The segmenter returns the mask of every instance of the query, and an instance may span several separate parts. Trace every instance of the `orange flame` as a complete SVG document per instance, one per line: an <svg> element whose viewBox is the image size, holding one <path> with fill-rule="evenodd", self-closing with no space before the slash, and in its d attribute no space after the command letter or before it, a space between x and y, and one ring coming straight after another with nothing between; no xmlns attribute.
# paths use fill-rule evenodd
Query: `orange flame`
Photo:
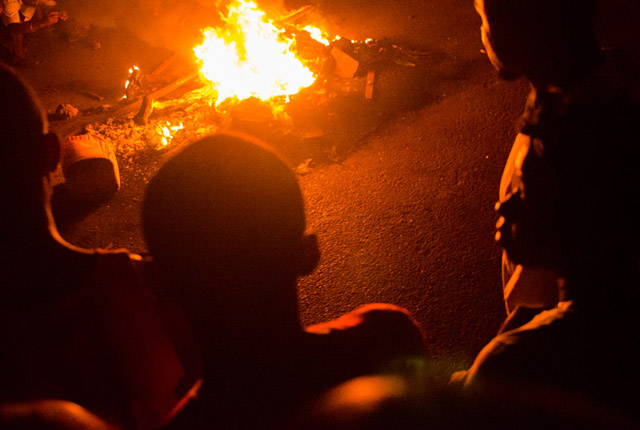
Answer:
<svg viewBox="0 0 640 430"><path fill-rule="evenodd" d="M284 35L284 31L276 27L257 6L254 2L245 0L235 0L230 4L228 16L222 18L226 25L220 28L207 28L203 30L204 40L202 44L194 48L195 55L202 62L201 75L211 82L217 93L216 105L227 99L235 97L240 100L253 97L265 100L277 96L285 96L297 93L314 82L315 76L308 68L304 66L291 50L292 40Z"/></svg>
<svg viewBox="0 0 640 430"><path fill-rule="evenodd" d="M184 128L183 124L176 125L172 126L170 122L166 121L166 126L159 126L159 133L161 137L161 143L163 147L167 146L173 138L175 132L179 130Z"/></svg>
<svg viewBox="0 0 640 430"><path fill-rule="evenodd" d="M128 70L129 75L129 79L126 80L125 85L125 93L122 97L122 99L126 99L130 97L129 96L128 91L131 84L132 84L131 79L136 79L137 77L137 73L140 72L140 68L138 66L134 65Z"/></svg>
<svg viewBox="0 0 640 430"><path fill-rule="evenodd" d="M312 25L308 25L304 27L304 30L308 32L311 38L322 44L326 46L330 46L330 42L328 39L319 28L311 26Z"/></svg>

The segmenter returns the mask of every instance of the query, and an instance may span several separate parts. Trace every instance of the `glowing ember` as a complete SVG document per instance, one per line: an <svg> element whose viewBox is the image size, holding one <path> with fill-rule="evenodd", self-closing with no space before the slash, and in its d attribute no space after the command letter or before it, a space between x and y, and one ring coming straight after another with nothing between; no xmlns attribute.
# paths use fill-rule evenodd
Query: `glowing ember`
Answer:
<svg viewBox="0 0 640 430"><path fill-rule="evenodd" d="M271 20L267 19L264 12L259 10L254 2L243 0L234 0L230 6L228 15L222 18L226 25L220 28L208 28L203 30L204 42L194 49L195 54L202 63L201 74L210 81L218 94L216 105L229 98L235 97L239 100L254 97L265 100L275 96L291 95L312 84L315 78L312 72L301 63L291 50L293 40L284 35L284 31L276 27Z"/></svg>
<svg viewBox="0 0 640 430"><path fill-rule="evenodd" d="M311 38L321 43L326 46L329 46L330 42L320 29L309 25L305 27L304 26L304 30L308 32Z"/></svg>
<svg viewBox="0 0 640 430"><path fill-rule="evenodd" d="M134 86L138 86L140 84L139 79L140 81L140 72L141 72L140 68L134 65L129 69L129 77L125 83L125 93L121 99L126 99L131 98L131 94Z"/></svg>
<svg viewBox="0 0 640 430"><path fill-rule="evenodd" d="M158 132L161 137L161 143L163 147L168 145L171 141L176 131L184 128L182 123L176 126L172 126L170 122L166 121L166 126L158 126Z"/></svg>

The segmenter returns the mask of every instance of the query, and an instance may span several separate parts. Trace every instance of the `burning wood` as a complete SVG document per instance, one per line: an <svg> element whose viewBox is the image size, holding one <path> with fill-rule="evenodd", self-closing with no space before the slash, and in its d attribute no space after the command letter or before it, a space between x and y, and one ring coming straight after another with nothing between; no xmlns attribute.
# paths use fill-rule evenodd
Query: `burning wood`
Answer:
<svg viewBox="0 0 640 430"><path fill-rule="evenodd" d="M148 121L149 115L151 114L153 107L153 97L150 95L145 95L142 100L141 106L138 112L134 118L133 117L134 122L138 125L146 125Z"/></svg>
<svg viewBox="0 0 640 430"><path fill-rule="evenodd" d="M129 69L129 76L125 84L125 95L122 97L125 99L132 100L136 99L140 92L143 92L147 84L147 80L146 77L138 66L134 65Z"/></svg>
<svg viewBox="0 0 640 430"><path fill-rule="evenodd" d="M235 0L231 5L221 27L203 29L203 43L193 49L200 70L183 72L183 76L157 89L162 76L173 68L183 67L188 62L173 56L149 75L134 65L130 70L122 106L110 115L111 119L93 128L92 132L113 143L119 156L126 162L134 163L138 152L172 147L224 128L277 136L276 141L292 143L290 147L302 147L307 138L319 143L324 135L334 137L342 133L356 139L373 130L379 122L381 105L376 105L377 85L384 84L389 66L405 68L413 67L424 61L428 54L401 48L387 41L368 40L360 42L327 35L320 29L303 21L313 7L303 8L278 21L271 20L251 1ZM310 153L290 157L295 163L304 162L304 172L308 171ZM187 84L192 87L177 96L176 91ZM335 153L335 145L325 150ZM171 93L173 98L165 99Z"/></svg>
<svg viewBox="0 0 640 430"><path fill-rule="evenodd" d="M182 123L180 123L177 125L173 125L168 121L166 121L166 125L159 126L159 131L162 135L161 144L163 147L168 145L174 137L176 132L183 129L184 127Z"/></svg>
<svg viewBox="0 0 640 430"><path fill-rule="evenodd" d="M310 86L315 80L315 74L297 58L293 49L294 39L285 33L284 29L279 28L258 9L256 3L237 0L231 4L228 15L222 18L226 25L219 28L208 28L203 30L204 42L193 50L202 65L200 70L203 77L210 81L211 87L216 93L216 105L230 98L244 99L254 97L264 100L278 96L287 96L299 92L302 88Z"/></svg>

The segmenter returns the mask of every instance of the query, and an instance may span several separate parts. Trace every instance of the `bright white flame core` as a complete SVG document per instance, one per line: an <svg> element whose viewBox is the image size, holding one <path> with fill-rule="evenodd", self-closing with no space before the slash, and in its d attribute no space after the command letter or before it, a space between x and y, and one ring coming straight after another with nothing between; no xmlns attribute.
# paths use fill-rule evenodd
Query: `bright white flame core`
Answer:
<svg viewBox="0 0 640 430"><path fill-rule="evenodd" d="M170 122L166 121L166 126L159 126L159 130L158 132L161 136L161 143L163 147L169 144L173 138L173 134L177 131L184 128L184 127L181 121L178 126L172 126Z"/></svg>
<svg viewBox="0 0 640 430"><path fill-rule="evenodd" d="M254 2L242 0L235 0L230 7L228 16L222 18L226 24L223 28L208 28L203 31L205 41L194 49L195 54L202 62L201 74L210 81L218 93L216 104L234 96L240 99L255 97L265 100L275 96L294 94L313 83L315 78L312 72L301 63L290 49L293 41L283 35L284 31L275 27L271 20L265 19L265 13L259 10Z"/></svg>
<svg viewBox="0 0 640 430"><path fill-rule="evenodd" d="M329 46L330 44L329 40L328 40L319 28L309 25L305 27L304 26L304 30L308 32L311 38L322 44L326 46Z"/></svg>

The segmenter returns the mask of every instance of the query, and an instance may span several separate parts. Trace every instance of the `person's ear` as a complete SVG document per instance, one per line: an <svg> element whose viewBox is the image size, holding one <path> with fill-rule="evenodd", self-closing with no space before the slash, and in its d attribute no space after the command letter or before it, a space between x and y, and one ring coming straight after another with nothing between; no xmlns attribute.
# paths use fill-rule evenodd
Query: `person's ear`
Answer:
<svg viewBox="0 0 640 430"><path fill-rule="evenodd" d="M320 258L320 254L317 236L314 234L305 234L303 238L303 246L302 263L299 275L304 276L310 274L317 266L319 262Z"/></svg>
<svg viewBox="0 0 640 430"><path fill-rule="evenodd" d="M44 153L43 166L45 173L50 173L55 171L60 160L61 152L61 147L59 137L54 133L48 133L43 136L43 142L45 150Z"/></svg>

